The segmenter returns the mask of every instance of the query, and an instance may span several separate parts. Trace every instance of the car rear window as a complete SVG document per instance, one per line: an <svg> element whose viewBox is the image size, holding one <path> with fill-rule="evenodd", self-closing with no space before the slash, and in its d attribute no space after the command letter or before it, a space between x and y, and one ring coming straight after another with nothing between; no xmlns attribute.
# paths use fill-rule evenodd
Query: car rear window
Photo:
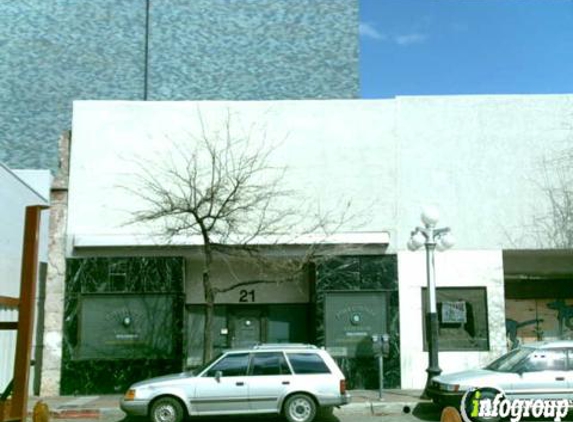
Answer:
<svg viewBox="0 0 573 422"><path fill-rule="evenodd" d="M295 373L298 374L322 374L331 373L328 367L319 355L315 353L287 353L287 356Z"/></svg>

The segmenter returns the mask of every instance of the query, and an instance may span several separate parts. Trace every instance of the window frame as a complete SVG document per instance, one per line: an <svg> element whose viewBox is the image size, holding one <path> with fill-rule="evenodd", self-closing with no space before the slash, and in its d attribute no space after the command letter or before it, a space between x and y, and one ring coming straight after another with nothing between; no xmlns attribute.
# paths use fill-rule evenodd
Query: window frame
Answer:
<svg viewBox="0 0 573 422"><path fill-rule="evenodd" d="M565 347L567 358L567 367L566 371L573 371L573 347Z"/></svg>
<svg viewBox="0 0 573 422"><path fill-rule="evenodd" d="M457 290L455 291L460 291L460 295L463 297L463 291L474 290L478 290L482 292L483 298L484 313L483 317L485 321L486 335L486 345L482 347L464 348L466 347L445 347L443 341L440 342L441 335L438 335L438 340L439 352L482 352L491 351L491 346L489 320L488 287L486 286L444 286L442 287L436 287L436 307L440 302L444 302L438 300L440 291L447 292ZM421 286L422 314L422 326L423 340L422 344L424 353L429 351L427 336L428 327L426 327L427 297L427 286ZM437 312L438 320L440 317L440 313L438 308Z"/></svg>
<svg viewBox="0 0 573 422"><path fill-rule="evenodd" d="M237 353L230 353L224 354L211 365L207 369L206 367L205 371L199 376L207 378L214 378L216 374L210 375L211 371L218 371L214 368L227 358L239 356L246 356L247 358L245 373L241 375L226 375L223 373L222 377L241 377L248 376L249 372L251 357L251 353L247 352L239 352Z"/></svg>
<svg viewBox="0 0 573 422"><path fill-rule="evenodd" d="M293 375L298 375L302 376L311 375L328 375L332 374L332 370L327 363L319 353L311 352L296 352L285 352L286 357L290 367L291 367ZM317 372L303 373L297 372L294 365L291 360L291 355L307 355L316 356L320 361L323 365L327 372Z"/></svg>
<svg viewBox="0 0 573 422"><path fill-rule="evenodd" d="M524 359L516 365L514 372L521 373L536 373L548 371L567 371L569 364L569 358L568 356L569 352L569 348L561 348L539 349L533 349L531 353ZM537 370L526 370L526 365L531 361L531 357L536 353L542 353L540 352L549 353L560 352L564 354L565 362L565 366L561 369L549 368Z"/></svg>
<svg viewBox="0 0 573 422"><path fill-rule="evenodd" d="M263 352L252 352L249 361L248 376L262 376L266 377L271 376L291 376L295 374L284 352L282 351L265 351ZM282 363L279 360L279 365L283 363L286 368L289 372L288 373L270 374L254 374L255 358L261 355L278 355L282 359ZM281 369L279 366L279 371Z"/></svg>

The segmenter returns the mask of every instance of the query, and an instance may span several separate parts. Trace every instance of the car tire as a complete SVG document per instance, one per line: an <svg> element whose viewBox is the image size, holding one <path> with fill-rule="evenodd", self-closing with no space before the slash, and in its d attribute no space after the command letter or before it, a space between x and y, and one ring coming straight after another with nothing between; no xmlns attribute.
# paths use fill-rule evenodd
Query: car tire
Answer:
<svg viewBox="0 0 573 422"><path fill-rule="evenodd" d="M315 401L309 396L305 394L294 394L287 399L284 406L284 415L289 422L310 422L314 420L317 412L317 407Z"/></svg>
<svg viewBox="0 0 573 422"><path fill-rule="evenodd" d="M185 415L183 407L179 400L172 397L162 397L153 402L149 416L150 422L182 422Z"/></svg>

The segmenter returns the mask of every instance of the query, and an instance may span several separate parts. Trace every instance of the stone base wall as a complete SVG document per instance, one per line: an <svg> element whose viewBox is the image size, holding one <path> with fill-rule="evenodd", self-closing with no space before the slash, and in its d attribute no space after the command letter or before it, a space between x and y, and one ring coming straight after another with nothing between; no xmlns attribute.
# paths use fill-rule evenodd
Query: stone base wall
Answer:
<svg viewBox="0 0 573 422"><path fill-rule="evenodd" d="M50 198L50 211L48 263L46 287L44 327L44 345L42 362L40 394L46 396L60 394L60 383L62 348L62 334L64 306L66 263L66 233L68 206L68 191L69 157L71 133L66 131L60 139L60 167L59 172L53 182Z"/></svg>

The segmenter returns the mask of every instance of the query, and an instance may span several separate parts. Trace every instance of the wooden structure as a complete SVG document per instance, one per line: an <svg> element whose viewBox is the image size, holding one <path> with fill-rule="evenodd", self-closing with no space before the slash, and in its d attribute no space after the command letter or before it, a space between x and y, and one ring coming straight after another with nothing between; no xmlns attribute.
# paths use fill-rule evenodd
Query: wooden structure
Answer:
<svg viewBox="0 0 573 422"><path fill-rule="evenodd" d="M47 206L26 206L21 278L19 298L0 296L0 305L18 310L18 322L0 322L0 330L17 330L17 338L13 380L8 387L11 392L11 399L8 398L10 391L6 391L0 398L0 422L9 421L25 421L27 414L28 387L31 361L31 349L34 326L34 315L36 292L36 283L38 271L38 249L41 212Z"/></svg>

